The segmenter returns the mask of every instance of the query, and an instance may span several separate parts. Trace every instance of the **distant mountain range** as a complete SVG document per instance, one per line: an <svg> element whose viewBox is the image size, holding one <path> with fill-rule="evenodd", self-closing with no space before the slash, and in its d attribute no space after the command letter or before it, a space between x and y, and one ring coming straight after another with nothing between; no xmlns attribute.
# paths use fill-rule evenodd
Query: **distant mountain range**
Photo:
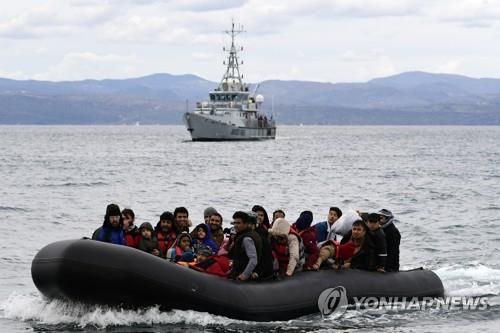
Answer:
<svg viewBox="0 0 500 333"><path fill-rule="evenodd" d="M326 83L303 81L288 81L272 80L261 82L257 91L266 97L264 105L270 112L272 103L278 123L287 124L390 125L500 125L500 79L476 79L458 75L428 73L424 72L408 72L397 75L376 79L363 83ZM110 79L56 82L45 81L0 79L0 124L133 124L137 122L144 124L180 124L182 113L193 108L196 101L205 100L208 92L218 84L193 75L154 74L146 77L117 80Z"/></svg>

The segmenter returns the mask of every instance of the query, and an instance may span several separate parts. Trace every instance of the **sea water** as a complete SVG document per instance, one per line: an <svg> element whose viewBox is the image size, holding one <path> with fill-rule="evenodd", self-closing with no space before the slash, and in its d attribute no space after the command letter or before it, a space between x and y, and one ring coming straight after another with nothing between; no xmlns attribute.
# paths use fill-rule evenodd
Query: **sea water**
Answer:
<svg viewBox="0 0 500 333"><path fill-rule="evenodd" d="M405 332L445 332L466 331L499 332L500 322L500 127L327 127L319 126L279 127L276 140L259 142L233 142L193 143L184 127L174 126L0 126L0 220L2 231L0 246L0 332L57 331L163 332L176 331L368 331L384 329ZM155 225L161 212L185 205L194 224L203 222L203 209L211 205L223 214L225 224L230 223L232 213L237 210L249 210L255 203L264 206L269 213L278 208L285 210L287 219L294 221L302 210L312 210L315 222L325 221L330 206L368 211L384 208L392 210L399 222L397 226L402 234L401 251L401 268L424 267L435 271L443 281L447 296L488 296L489 307L484 310L415 310L395 311L349 310L340 318L321 318L320 314L307 316L287 322L256 323L236 320L193 311L160 312L156 307L134 311L44 299L32 283L30 271L31 260L42 247L54 241L89 236L101 224L107 203L113 202L135 210L137 224L148 221ZM131 288L141 288L132 281Z"/></svg>

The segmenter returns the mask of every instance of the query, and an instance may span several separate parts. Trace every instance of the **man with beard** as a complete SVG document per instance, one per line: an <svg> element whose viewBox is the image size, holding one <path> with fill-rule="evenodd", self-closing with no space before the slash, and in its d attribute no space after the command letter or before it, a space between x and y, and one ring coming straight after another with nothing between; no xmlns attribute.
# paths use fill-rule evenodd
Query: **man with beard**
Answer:
<svg viewBox="0 0 500 333"><path fill-rule="evenodd" d="M177 235L174 229L174 215L170 212L166 211L161 214L158 222L155 228L155 234L157 241L157 247L160 253L160 257L165 257L168 249L172 247L176 240Z"/></svg>
<svg viewBox="0 0 500 333"><path fill-rule="evenodd" d="M399 271L399 249L400 245L401 237L400 233L398 229L395 225L395 222L399 222L394 217L391 211L385 209L381 209L378 213L380 217L380 224L383 231L386 237L387 247L387 258L386 262L385 271L389 272L394 271Z"/></svg>
<svg viewBox="0 0 500 333"><path fill-rule="evenodd" d="M137 227L134 223L135 219L135 214L132 209L126 208L122 210L123 224L124 236L128 246L136 248L138 245L141 236Z"/></svg>
<svg viewBox="0 0 500 333"><path fill-rule="evenodd" d="M109 204L106 209L106 213L104 219L103 226L94 231L92 239L109 243L122 245L126 245L126 241L124 235L123 224L123 220L119 206L115 204Z"/></svg>
<svg viewBox="0 0 500 333"><path fill-rule="evenodd" d="M222 226L223 219L221 215L219 213L215 212L209 217L208 224L210 228L212 240L216 243L219 249L221 248L224 242L225 238L225 237Z"/></svg>

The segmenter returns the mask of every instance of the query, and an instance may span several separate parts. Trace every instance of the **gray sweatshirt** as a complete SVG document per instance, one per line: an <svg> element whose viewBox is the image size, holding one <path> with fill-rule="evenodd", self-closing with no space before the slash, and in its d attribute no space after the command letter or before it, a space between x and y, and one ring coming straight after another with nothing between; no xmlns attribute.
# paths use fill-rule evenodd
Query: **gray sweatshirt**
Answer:
<svg viewBox="0 0 500 333"><path fill-rule="evenodd" d="M249 278L252 273L257 265L258 261L256 249L254 242L251 237L245 237L242 243L246 254L249 259L248 263L245 269L242 274L245 278Z"/></svg>

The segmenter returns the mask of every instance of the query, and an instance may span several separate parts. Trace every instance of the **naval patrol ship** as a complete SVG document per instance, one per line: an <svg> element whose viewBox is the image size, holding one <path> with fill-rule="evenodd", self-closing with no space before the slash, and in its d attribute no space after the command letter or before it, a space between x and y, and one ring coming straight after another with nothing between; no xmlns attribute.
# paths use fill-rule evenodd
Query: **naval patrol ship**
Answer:
<svg viewBox="0 0 500 333"><path fill-rule="evenodd" d="M243 83L243 76L240 72L239 66L244 62L238 58L238 53L244 49L235 47L235 37L244 30L236 29L233 21L231 30L225 31L231 38L231 47L222 49L228 53L227 68L219 86L209 93L209 100L201 102L197 102L195 110L184 114L184 121L193 141L209 141L254 140L275 139L276 131L276 124L274 118L260 111L265 98L261 95L256 95L256 89L252 94L247 84Z"/></svg>

